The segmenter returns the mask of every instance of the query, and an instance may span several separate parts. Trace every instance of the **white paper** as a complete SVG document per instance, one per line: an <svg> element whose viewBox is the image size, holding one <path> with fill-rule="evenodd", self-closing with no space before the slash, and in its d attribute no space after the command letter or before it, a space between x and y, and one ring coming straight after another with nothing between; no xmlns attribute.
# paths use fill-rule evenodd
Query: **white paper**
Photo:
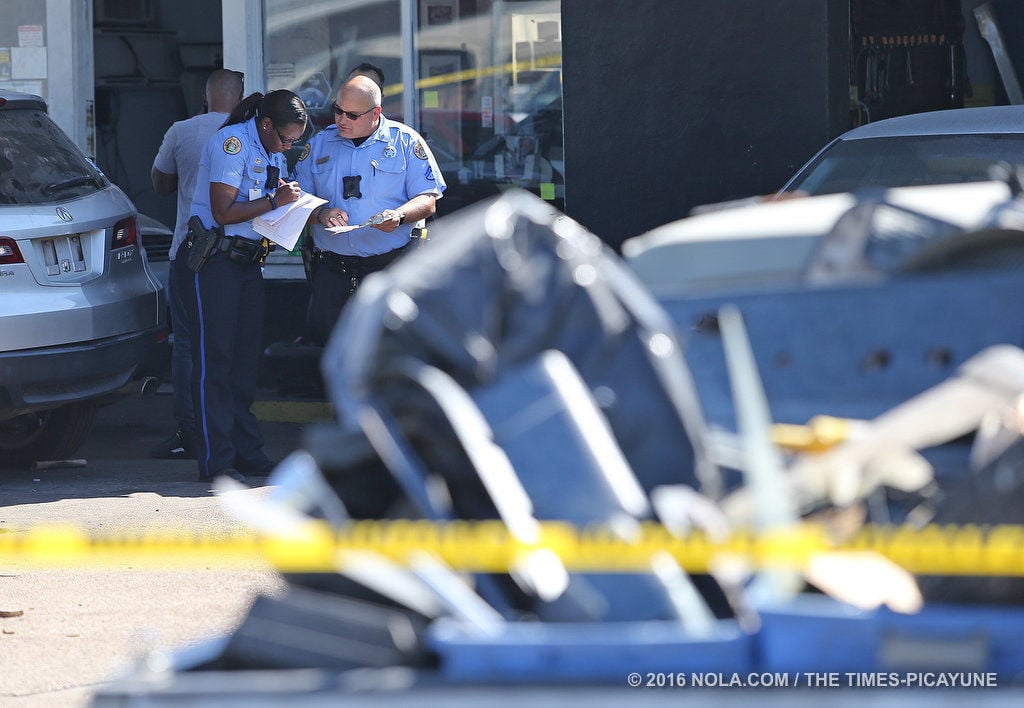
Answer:
<svg viewBox="0 0 1024 708"><path fill-rule="evenodd" d="M385 220L382 213L378 213L363 223L331 227L325 227L325 230L330 233L337 234L346 233L358 229L378 225L385 222Z"/></svg>
<svg viewBox="0 0 1024 708"><path fill-rule="evenodd" d="M319 206L326 203L326 200L307 193L302 193L297 201L279 207L264 215L253 220L253 228L258 233L289 251L293 250L312 211Z"/></svg>
<svg viewBox="0 0 1024 708"><path fill-rule="evenodd" d="M332 227L326 227L325 231L335 234L340 234L345 233L368 226L368 224L359 224L355 225L348 225Z"/></svg>
<svg viewBox="0 0 1024 708"><path fill-rule="evenodd" d="M274 224L294 209L299 208L303 208L314 201L317 202L308 208L312 209L326 201L313 195L302 192L296 200L290 203L278 207L258 218L269 224Z"/></svg>

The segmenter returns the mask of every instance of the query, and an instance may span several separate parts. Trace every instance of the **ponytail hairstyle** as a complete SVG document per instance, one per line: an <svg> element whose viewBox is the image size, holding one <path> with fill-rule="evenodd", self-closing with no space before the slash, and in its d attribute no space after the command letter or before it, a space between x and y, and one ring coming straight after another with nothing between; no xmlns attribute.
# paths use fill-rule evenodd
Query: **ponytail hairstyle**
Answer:
<svg viewBox="0 0 1024 708"><path fill-rule="evenodd" d="M221 128L247 121L258 113L259 107L265 98L263 94L259 92L255 92L244 98L231 112L221 127Z"/></svg>
<svg viewBox="0 0 1024 708"><path fill-rule="evenodd" d="M307 112L304 103L298 95L288 89L279 89L265 94L256 92L244 98L231 112L222 127L244 122L256 117L269 117L275 126L283 126L291 124L307 124Z"/></svg>

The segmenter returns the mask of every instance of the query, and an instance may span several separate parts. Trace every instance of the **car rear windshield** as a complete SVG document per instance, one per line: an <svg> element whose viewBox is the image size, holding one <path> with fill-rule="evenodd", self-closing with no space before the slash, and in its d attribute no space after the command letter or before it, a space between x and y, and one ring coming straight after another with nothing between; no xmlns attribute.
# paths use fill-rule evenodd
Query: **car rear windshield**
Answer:
<svg viewBox="0 0 1024 708"><path fill-rule="evenodd" d="M107 186L108 182L103 175L49 117L45 112L34 109L0 110L0 205L19 205L49 203L82 196Z"/></svg>
<svg viewBox="0 0 1024 708"><path fill-rule="evenodd" d="M1000 161L1024 165L1024 135L1009 135L957 135L909 136L863 139L837 142L816 160L800 177L787 187L788 191L801 190L813 195L847 192L873 186L892 187L985 181L992 178L988 170Z"/></svg>

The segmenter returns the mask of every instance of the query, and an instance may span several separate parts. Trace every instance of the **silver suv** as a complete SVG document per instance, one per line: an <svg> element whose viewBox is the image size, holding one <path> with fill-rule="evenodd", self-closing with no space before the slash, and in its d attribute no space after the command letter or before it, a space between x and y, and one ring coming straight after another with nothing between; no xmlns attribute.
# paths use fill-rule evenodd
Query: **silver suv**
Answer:
<svg viewBox="0 0 1024 708"><path fill-rule="evenodd" d="M165 326L163 287L148 268L141 245L136 209L126 195L99 170L47 115L45 103L40 97L0 90L0 466L22 466L37 460L65 459L76 451L89 432L98 402L131 386L146 355Z"/></svg>

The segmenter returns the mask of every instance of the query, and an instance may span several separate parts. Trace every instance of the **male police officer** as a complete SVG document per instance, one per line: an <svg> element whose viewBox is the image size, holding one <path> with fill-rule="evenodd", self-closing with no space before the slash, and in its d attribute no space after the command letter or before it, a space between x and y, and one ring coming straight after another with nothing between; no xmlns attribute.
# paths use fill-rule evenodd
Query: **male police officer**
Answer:
<svg viewBox="0 0 1024 708"><path fill-rule="evenodd" d="M381 89L372 79L359 75L344 83L332 108L337 129L320 131L307 145L296 166L295 177L302 189L329 201L312 214L314 242L309 331L312 342L324 345L344 305L364 276L382 269L406 250L417 224L435 213L435 201L441 197L446 186L436 161L420 135L408 126L386 118L381 111Z"/></svg>

